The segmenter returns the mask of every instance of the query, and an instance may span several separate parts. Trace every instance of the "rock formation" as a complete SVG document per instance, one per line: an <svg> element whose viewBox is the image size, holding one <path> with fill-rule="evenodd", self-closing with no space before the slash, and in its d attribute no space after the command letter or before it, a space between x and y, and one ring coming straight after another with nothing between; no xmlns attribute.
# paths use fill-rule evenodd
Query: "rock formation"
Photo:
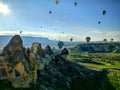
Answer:
<svg viewBox="0 0 120 90"><path fill-rule="evenodd" d="M89 82L89 80L93 80L96 79L99 81L97 82L92 81L92 85L90 86L95 86L93 85L98 84L100 79L104 77L100 76L100 75L102 72L95 71L87 68L81 65L79 65L75 63L68 61L65 59L60 56L62 55L56 55L54 59L50 61L49 65L47 65L41 70L37 70L38 78L37 77L36 87L40 89L41 90L59 90L57 89L62 90L90 90L88 89L74 89L74 84L75 84L74 82L78 80L78 81L82 83L83 82ZM80 83L75 83L78 84Z"/></svg>
<svg viewBox="0 0 120 90"><path fill-rule="evenodd" d="M17 88L19 87L28 88L32 88L33 86L33 90L74 90L74 83L77 79L78 80L81 82L89 82L89 80L100 79L102 79L98 77L101 73L102 72L95 71L87 68L83 66L66 60L69 53L69 51L65 47L60 53L56 54L58 55L54 54L49 45L44 49L42 47L40 43L38 42L34 42L32 45L32 47L27 49L23 47L23 44L20 36L19 35L15 35L5 47L2 51L2 52L0 56L0 79L5 79L7 78L10 82L11 80L12 85ZM92 84L96 84L95 80Z"/></svg>
<svg viewBox="0 0 120 90"><path fill-rule="evenodd" d="M31 50L35 55L39 55L41 57L45 57L44 50L42 48L40 43L38 42L34 42L32 45Z"/></svg>
<svg viewBox="0 0 120 90"><path fill-rule="evenodd" d="M52 55L53 55L53 52L50 46L48 44L44 50L45 54Z"/></svg>
<svg viewBox="0 0 120 90"><path fill-rule="evenodd" d="M29 74L27 73L30 71L29 68L29 63L26 57L25 52L25 48L23 46L21 38L19 35L15 35L5 47L3 48L2 53L0 57L2 62L1 63L3 66L5 71L3 71L7 73L7 75L8 79L12 81L13 84L14 82L13 78L14 79L15 79L19 76L24 77L26 78ZM1 77L2 79L2 76Z"/></svg>
<svg viewBox="0 0 120 90"><path fill-rule="evenodd" d="M64 59L66 59L69 53L70 52L66 49L68 48L64 48L61 52L60 56L61 55Z"/></svg>

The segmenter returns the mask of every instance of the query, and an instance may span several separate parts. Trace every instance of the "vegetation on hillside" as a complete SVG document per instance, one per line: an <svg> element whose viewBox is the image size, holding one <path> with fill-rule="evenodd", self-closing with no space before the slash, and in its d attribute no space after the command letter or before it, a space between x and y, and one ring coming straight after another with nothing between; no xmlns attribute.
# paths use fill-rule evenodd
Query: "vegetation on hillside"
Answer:
<svg viewBox="0 0 120 90"><path fill-rule="evenodd" d="M120 53L93 53L83 52L85 53L77 52L71 52L69 55L68 59L72 61L83 65L90 68L97 70L101 70L106 69L108 72L106 76L105 76L103 81L102 82L104 85L103 84L104 89L102 88L98 90L120 90L120 73L119 75L120 71ZM111 89L110 86L111 84L114 88L115 89ZM106 79L108 82L108 84L105 84L103 83L106 83Z"/></svg>

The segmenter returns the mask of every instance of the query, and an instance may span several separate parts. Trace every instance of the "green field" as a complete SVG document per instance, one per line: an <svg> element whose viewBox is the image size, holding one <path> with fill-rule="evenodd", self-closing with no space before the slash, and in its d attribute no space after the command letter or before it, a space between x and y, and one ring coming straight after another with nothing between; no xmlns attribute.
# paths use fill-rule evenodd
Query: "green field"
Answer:
<svg viewBox="0 0 120 90"><path fill-rule="evenodd" d="M75 52L71 52L68 57L68 60L72 61L85 66L92 69L100 71L98 70L101 70L106 69L109 73L107 75L108 80L111 85L116 89L114 90L120 90L120 54L118 53L91 53L83 52L85 53ZM109 89L104 89L107 90ZM104 90L103 88L102 90Z"/></svg>

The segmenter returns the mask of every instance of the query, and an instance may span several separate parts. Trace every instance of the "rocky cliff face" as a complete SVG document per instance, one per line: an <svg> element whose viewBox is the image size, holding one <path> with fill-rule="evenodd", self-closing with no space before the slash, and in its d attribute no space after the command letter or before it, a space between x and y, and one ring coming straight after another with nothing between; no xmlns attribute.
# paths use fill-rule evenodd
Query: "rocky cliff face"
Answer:
<svg viewBox="0 0 120 90"><path fill-rule="evenodd" d="M20 36L19 35L15 35L5 47L0 55L0 79L7 79L11 82L14 87L19 87L30 88L34 86L34 90L75 90L71 88L75 87L74 86L74 82L77 80L82 80L82 82L88 81L99 77L97 77L101 72L96 71L89 69L85 67L66 60L67 56L69 53L69 52L66 47L57 54L57 55L53 53L50 46L48 45L44 50L42 47L40 43L36 42L33 43L31 47L27 49L23 47L22 41ZM94 85L97 82L93 82Z"/></svg>
<svg viewBox="0 0 120 90"><path fill-rule="evenodd" d="M53 55L53 52L50 46L48 44L44 50L45 53L49 55Z"/></svg>
<svg viewBox="0 0 120 90"><path fill-rule="evenodd" d="M25 54L25 48L23 46L21 38L19 35L15 35L10 41L4 48L2 51L0 58L2 62L0 63L3 65L4 71L5 72L7 73L6 79L7 78L13 83L14 83L14 79L15 79L19 77L26 77L30 74L28 74L30 70L29 69L29 63L27 58ZM3 76L0 77L1 78L3 78ZM1 71L0 73L2 73Z"/></svg>
<svg viewBox="0 0 120 90"><path fill-rule="evenodd" d="M7 78L11 81L13 86L16 87L30 87L29 83L33 83L34 82L35 84L37 77L37 70L41 70L44 69L45 66L49 64L49 63L54 57L54 55L52 51L50 46L48 45L44 50L42 47L40 43L36 42L33 43L31 47L27 49L23 47L23 44L20 36L19 35L15 35L6 46L5 46L0 55L0 78L2 79Z"/></svg>

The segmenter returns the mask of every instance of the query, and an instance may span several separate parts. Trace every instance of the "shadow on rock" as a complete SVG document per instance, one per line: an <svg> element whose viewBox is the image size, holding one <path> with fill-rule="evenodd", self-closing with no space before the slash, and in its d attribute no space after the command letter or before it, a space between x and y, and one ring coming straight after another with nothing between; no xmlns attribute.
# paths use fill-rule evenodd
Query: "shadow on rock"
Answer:
<svg viewBox="0 0 120 90"><path fill-rule="evenodd" d="M44 70L38 70L37 73L39 77L37 79L37 87L42 90L98 90L96 89L101 90L115 90L115 89L109 82L107 76L107 70L98 71L92 70L88 68L81 65L77 64L73 62L68 61L64 59L60 56L59 55L55 57L55 59L50 62L50 64L45 67Z"/></svg>
<svg viewBox="0 0 120 90"><path fill-rule="evenodd" d="M116 90L111 84L109 81L107 76L108 72L108 71L104 69L105 70L103 70L94 76L87 79L86 80L79 78L74 79L72 83L72 87L71 90Z"/></svg>

